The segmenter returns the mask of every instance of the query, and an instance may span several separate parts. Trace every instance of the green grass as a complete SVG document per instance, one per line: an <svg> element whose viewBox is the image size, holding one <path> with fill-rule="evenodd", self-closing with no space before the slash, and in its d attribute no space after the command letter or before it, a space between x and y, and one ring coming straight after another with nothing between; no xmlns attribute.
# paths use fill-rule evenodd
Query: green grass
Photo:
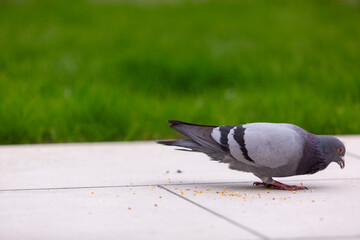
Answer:
<svg viewBox="0 0 360 240"><path fill-rule="evenodd" d="M282 122L294 123L317 134L360 134L360 5L350 1L252 1L214 1L134 1L62 1L0 1L0 144L51 142L104 141L172 138L179 135L167 127L166 119L176 119L207 124L236 124L259 121Z"/></svg>

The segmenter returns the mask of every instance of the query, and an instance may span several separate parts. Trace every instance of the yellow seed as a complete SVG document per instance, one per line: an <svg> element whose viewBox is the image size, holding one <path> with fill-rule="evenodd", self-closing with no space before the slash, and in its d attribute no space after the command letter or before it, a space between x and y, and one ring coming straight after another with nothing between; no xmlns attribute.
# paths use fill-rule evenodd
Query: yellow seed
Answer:
<svg viewBox="0 0 360 240"><path fill-rule="evenodd" d="M94 194L94 192L91 192L91 194Z"/></svg>
<svg viewBox="0 0 360 240"><path fill-rule="evenodd" d="M133 193L134 196L136 193Z"/></svg>
<svg viewBox="0 0 360 240"><path fill-rule="evenodd" d="M116 196L119 197L119 195Z"/></svg>

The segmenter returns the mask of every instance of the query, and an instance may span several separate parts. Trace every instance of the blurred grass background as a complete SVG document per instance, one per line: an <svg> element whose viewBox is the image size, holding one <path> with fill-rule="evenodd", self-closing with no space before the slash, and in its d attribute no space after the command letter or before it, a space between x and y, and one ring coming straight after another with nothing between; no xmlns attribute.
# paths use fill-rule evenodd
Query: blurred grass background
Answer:
<svg viewBox="0 0 360 240"><path fill-rule="evenodd" d="M248 1L217 0L199 1L174 0L124 1L35 1L0 1L0 144L51 142L105 141L173 138L179 135L167 127L167 118L214 125L235 124L259 121L282 122L294 123L317 134L360 134L360 6L357 1L304 1L300 0Z"/></svg>

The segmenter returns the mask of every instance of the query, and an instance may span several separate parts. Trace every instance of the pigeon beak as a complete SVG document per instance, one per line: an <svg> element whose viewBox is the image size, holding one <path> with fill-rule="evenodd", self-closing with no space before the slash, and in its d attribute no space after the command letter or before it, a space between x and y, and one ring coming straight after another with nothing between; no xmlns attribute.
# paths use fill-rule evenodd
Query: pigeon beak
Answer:
<svg viewBox="0 0 360 240"><path fill-rule="evenodd" d="M338 161L338 165L339 164L341 169L343 169L345 166L345 162L343 158L339 158L341 159Z"/></svg>

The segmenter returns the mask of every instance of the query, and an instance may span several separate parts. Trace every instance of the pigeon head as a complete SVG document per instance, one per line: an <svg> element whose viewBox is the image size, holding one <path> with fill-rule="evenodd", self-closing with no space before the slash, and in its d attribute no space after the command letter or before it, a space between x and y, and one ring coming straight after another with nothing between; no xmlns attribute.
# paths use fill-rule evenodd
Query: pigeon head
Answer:
<svg viewBox="0 0 360 240"><path fill-rule="evenodd" d="M332 163L330 162L335 162L339 164L341 168L345 168L345 163L343 158L345 155L346 150L344 144L338 139L334 137L330 136L320 136L319 141L319 146L325 156L326 162L328 164Z"/></svg>

